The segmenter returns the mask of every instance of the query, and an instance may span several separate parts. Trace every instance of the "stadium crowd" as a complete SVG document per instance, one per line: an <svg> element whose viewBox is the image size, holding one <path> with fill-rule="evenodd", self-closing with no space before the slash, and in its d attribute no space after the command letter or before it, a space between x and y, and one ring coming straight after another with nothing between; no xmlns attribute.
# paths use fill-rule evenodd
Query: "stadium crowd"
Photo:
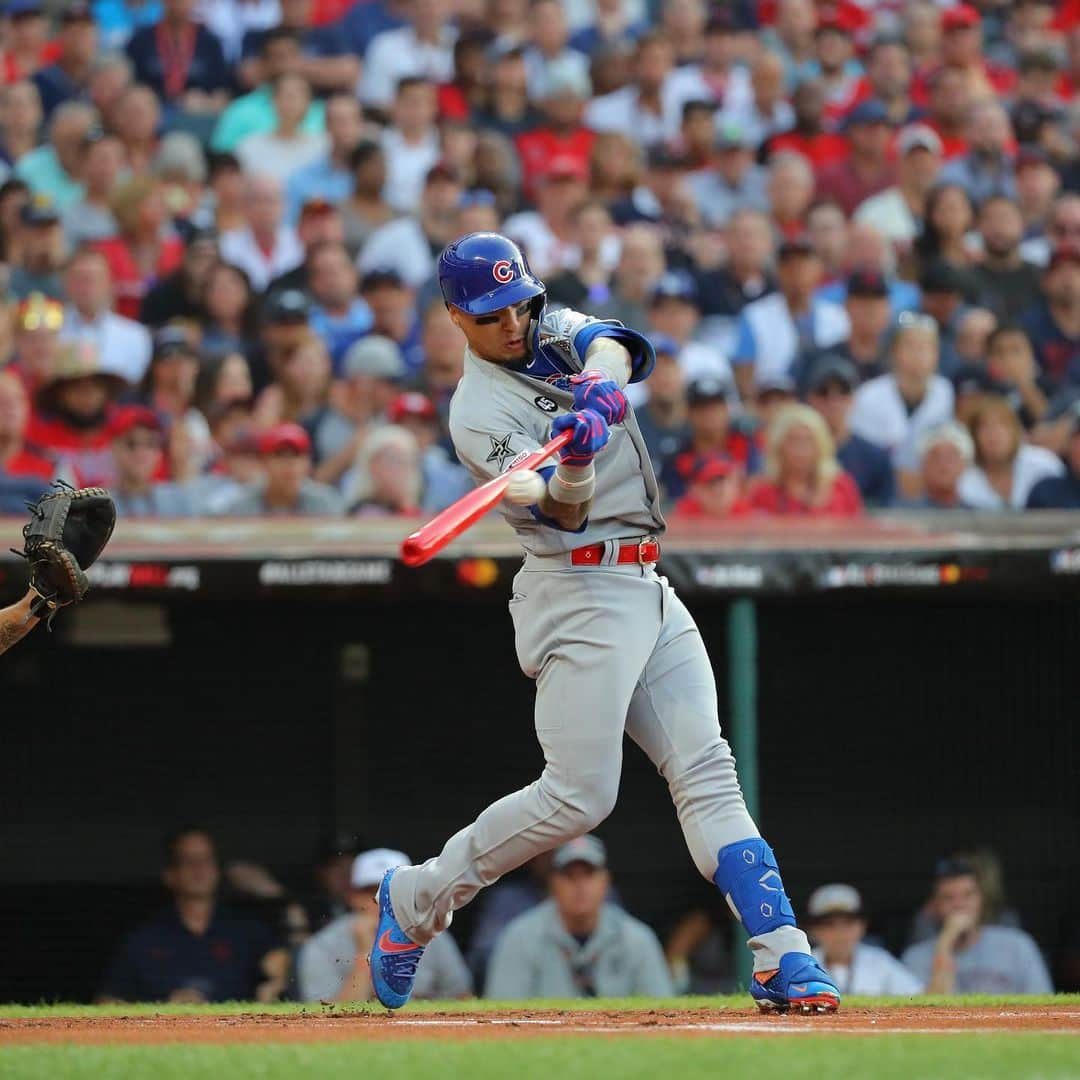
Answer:
<svg viewBox="0 0 1080 1080"><path fill-rule="evenodd" d="M1080 4L1037 1L592 0L6 0L0 32L0 509L16 509L51 476L111 486L123 516L217 514L409 515L443 508L469 487L446 436L447 404L461 371L463 340L444 309L432 271L441 246L468 231L501 229L519 242L556 302L645 330L657 349L656 373L632 397L672 514L714 519L756 514L860 515L866 508L1080 508Z"/></svg>
<svg viewBox="0 0 1080 1080"><path fill-rule="evenodd" d="M316 868L314 888L291 890L263 866L248 862L220 863L212 836L199 828L185 828L167 839L162 879L170 899L159 912L123 935L101 979L98 1000L190 1002L236 1000L366 1001L374 998L367 963L377 924L376 890L386 870L410 861L405 853L384 847L359 851L349 842L334 843ZM436 937L419 964L415 994L418 998L445 999L483 996L497 1000L708 994L738 990L729 915L718 893L710 909L687 912L661 942L655 930L626 911L614 883L605 844L590 833L539 857L482 894L466 950L459 946L456 927ZM924 906L913 915L903 956L897 958L878 942L857 889L843 882L818 886L806 900L806 925L817 956L845 994L913 996L928 993L1048 994L1054 988L1040 948L1005 901L1000 861L986 848L943 859L935 866ZM1080 950L1067 947L1060 974L1066 983L1080 975Z"/></svg>

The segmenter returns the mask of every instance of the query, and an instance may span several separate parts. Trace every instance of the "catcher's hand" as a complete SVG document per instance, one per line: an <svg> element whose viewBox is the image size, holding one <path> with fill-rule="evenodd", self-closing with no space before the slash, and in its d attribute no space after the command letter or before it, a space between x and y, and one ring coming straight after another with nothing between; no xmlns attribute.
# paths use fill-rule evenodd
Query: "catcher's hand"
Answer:
<svg viewBox="0 0 1080 1080"><path fill-rule="evenodd" d="M50 624L59 608L80 601L90 587L85 572L98 558L111 536L116 520L115 504L107 491L99 487L75 489L61 481L54 481L51 491L29 506L32 519L23 527L24 549L16 552L30 562L30 584L37 597L30 608L33 615L40 617L47 614Z"/></svg>

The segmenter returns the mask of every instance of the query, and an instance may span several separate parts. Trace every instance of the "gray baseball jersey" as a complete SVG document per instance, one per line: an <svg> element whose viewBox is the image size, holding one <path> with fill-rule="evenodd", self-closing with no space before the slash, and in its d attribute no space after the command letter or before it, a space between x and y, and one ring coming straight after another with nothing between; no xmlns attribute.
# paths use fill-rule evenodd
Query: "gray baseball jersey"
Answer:
<svg viewBox="0 0 1080 1080"><path fill-rule="evenodd" d="M478 481L487 481L550 440L552 421L560 414L573 411L573 393L564 378L531 374L527 367L519 369L483 361L466 348L464 375L453 397L449 417L451 436L460 458ZM611 428L609 445L595 458L596 494L584 530L564 532L537 518L529 509L502 502L500 510L517 532L524 549L536 555L552 554L612 539L648 534L659 535L665 530L655 475L632 409L628 409L624 423ZM603 333L606 325L616 332L622 328L566 309L544 313L538 326L541 347L561 358L564 369L580 372L584 363L575 346L583 329Z"/></svg>

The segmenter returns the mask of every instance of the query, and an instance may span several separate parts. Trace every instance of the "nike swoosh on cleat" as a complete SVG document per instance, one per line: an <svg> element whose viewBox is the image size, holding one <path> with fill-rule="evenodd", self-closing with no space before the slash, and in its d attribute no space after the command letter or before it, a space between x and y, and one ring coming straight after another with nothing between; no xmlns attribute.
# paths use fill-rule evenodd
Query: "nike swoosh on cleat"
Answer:
<svg viewBox="0 0 1080 1080"><path fill-rule="evenodd" d="M393 954L406 952L420 948L420 946L412 942L401 943L393 941L390 936L391 932L387 929L380 938L378 943L378 947L382 952Z"/></svg>
<svg viewBox="0 0 1080 1080"><path fill-rule="evenodd" d="M808 983L801 986L792 984L792 989L796 991L801 993L805 993L808 988Z"/></svg>

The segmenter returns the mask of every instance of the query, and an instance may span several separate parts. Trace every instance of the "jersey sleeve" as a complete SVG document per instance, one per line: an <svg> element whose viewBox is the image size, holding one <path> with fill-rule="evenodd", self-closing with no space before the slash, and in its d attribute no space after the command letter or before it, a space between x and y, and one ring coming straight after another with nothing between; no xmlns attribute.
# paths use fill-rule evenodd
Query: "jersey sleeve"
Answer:
<svg viewBox="0 0 1080 1080"><path fill-rule="evenodd" d="M502 474L521 459L539 449L540 445L532 435L521 431L520 426L504 419L495 419L488 430L481 429L472 421L457 421L451 416L451 437L459 458L477 482L482 483Z"/></svg>
<svg viewBox="0 0 1080 1080"><path fill-rule="evenodd" d="M641 382L648 378L655 364L655 351L650 341L642 334L625 326L617 320L603 320L565 308L554 310L545 309L539 321L537 347L562 345L577 370L583 369L588 348L598 337L614 338L627 349L631 358L631 382Z"/></svg>

